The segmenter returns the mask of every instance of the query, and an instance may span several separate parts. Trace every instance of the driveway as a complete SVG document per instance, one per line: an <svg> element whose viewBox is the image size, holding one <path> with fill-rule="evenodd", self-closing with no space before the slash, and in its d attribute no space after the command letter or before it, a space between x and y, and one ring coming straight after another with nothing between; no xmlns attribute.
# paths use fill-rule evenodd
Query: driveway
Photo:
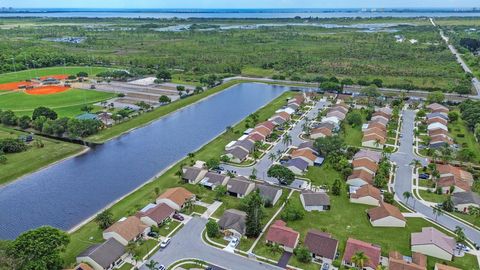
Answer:
<svg viewBox="0 0 480 270"><path fill-rule="evenodd" d="M288 264L288 262L293 254L291 252L287 252L285 250L277 264L277 266L282 268L285 269Z"/></svg>
<svg viewBox="0 0 480 270"><path fill-rule="evenodd" d="M413 135L415 116L415 111L411 110L405 110L402 112L403 116L403 121L401 133L403 135L400 139L400 145L399 149L396 153L392 154L390 159L396 163L397 165L394 188L397 197L403 202L407 204L405 199L402 194L406 191L412 192L413 167L409 165L415 158L421 161L424 166L427 160L414 154L413 149L414 133ZM441 215L436 218L431 207L427 206L423 202L411 197L408 202L409 206L415 206L415 210L419 213L447 228L453 231L457 225L464 228L467 238L476 243L480 243L480 231L479 231L456 220L446 215Z"/></svg>
<svg viewBox="0 0 480 270"><path fill-rule="evenodd" d="M250 176L253 168L256 168L257 172L257 178L261 179L274 184L278 184L278 181L274 178L267 177L267 172L273 163L269 158L270 153L284 152L288 148L281 140L261 158L255 165L248 167L239 167L231 165L224 164L223 166L226 170L235 171L237 175ZM298 145L304 141L299 137L302 132L302 126L305 121L305 116L289 131L289 133L292 139L292 145ZM306 115L310 120L316 118L318 111L324 108L329 102L323 101L318 101L315 105Z"/></svg>
<svg viewBox="0 0 480 270"><path fill-rule="evenodd" d="M213 247L203 242L201 235L207 221L208 220L198 217L193 217L174 237L173 235L171 242L167 248L158 251L150 258L153 260L168 267L171 264L179 260L190 258L194 258L202 260L226 269L251 270L275 270L282 269L275 266L261 262L249 259L245 257L226 252L222 250ZM149 270L144 264L140 269L145 270Z"/></svg>

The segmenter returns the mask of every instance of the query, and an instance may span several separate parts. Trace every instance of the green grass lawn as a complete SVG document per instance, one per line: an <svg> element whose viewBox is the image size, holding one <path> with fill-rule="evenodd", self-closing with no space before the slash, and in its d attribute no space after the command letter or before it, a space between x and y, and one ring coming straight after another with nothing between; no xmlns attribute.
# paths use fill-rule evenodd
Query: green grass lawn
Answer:
<svg viewBox="0 0 480 270"><path fill-rule="evenodd" d="M470 215L462 213L456 212L454 212L450 214L452 214L470 223L471 223L479 228L480 228L480 218Z"/></svg>
<svg viewBox="0 0 480 270"><path fill-rule="evenodd" d="M165 237L177 227L180 223L179 221L173 219L168 222L164 224L160 227L159 228L159 233L161 236L165 236Z"/></svg>
<svg viewBox="0 0 480 270"><path fill-rule="evenodd" d="M128 263L126 263L122 265L123 266L118 269L120 270L131 270L133 267L133 265Z"/></svg>
<svg viewBox="0 0 480 270"><path fill-rule="evenodd" d="M148 239L139 246L138 250L139 254L138 254L140 258L142 258L146 255L147 255L149 251L153 249L158 243L157 241L152 239Z"/></svg>
<svg viewBox="0 0 480 270"><path fill-rule="evenodd" d="M126 215L133 214L147 204L155 200L158 196L155 192L155 187L159 187L161 193L168 188L182 186L188 189L197 195L199 199L206 201L211 201L215 197L214 192L209 191L205 188L198 185L189 185L180 180L175 174L179 169L182 163L189 164L193 159L186 158L173 166L158 178L140 188L110 208L115 221ZM96 223L92 221L86 224L75 232L71 234L71 241L66 250L62 255L65 261L66 266L70 266L74 264L76 256L93 243L102 242L102 232ZM196 152L194 159L205 160L212 158L218 158L224 151L224 146L231 141L240 137L244 130L245 124L245 119L233 127L233 132L223 133ZM283 106L286 98L295 95L291 92L285 92L266 106L257 111L260 121L267 119L279 108ZM239 200L232 197L224 197L230 202L224 206L230 207L230 203L234 209ZM225 207L220 209L225 210Z"/></svg>
<svg viewBox="0 0 480 270"><path fill-rule="evenodd" d="M254 67L244 67L242 70L242 74L243 76L262 77L270 77L274 75L276 73L275 70L271 69L265 69Z"/></svg>
<svg viewBox="0 0 480 270"><path fill-rule="evenodd" d="M108 68L100 67L52 67L50 68L45 68L25 70L21 71L8 73L0 74L0 83L4 83L20 81L31 79L38 77L46 76L51 75L64 75L62 74L71 75L75 75L80 72L87 72L90 76L95 75L103 71L108 70Z"/></svg>
<svg viewBox="0 0 480 270"><path fill-rule="evenodd" d="M480 144L476 141L474 136L472 132L468 130L463 120L459 119L454 122L449 122L448 126L450 134L452 138L461 148L468 148L474 153L475 157L474 163L480 163ZM458 134L464 134L464 137L459 137Z"/></svg>
<svg viewBox="0 0 480 270"><path fill-rule="evenodd" d="M334 170L328 160L325 160L322 166L315 166L309 167L307 172L306 177L311 180L312 185L320 186L325 185L332 185L335 179L342 179L342 176L338 171Z"/></svg>
<svg viewBox="0 0 480 270"><path fill-rule="evenodd" d="M425 190L419 190L419 194L423 199L427 201L436 203L440 203L444 202L448 195L444 194L437 194L433 192L429 192Z"/></svg>
<svg viewBox="0 0 480 270"><path fill-rule="evenodd" d="M84 90L72 89L65 92L48 95L31 95L21 92L11 92L6 94L0 95L0 108L13 111L18 115L31 115L34 109L40 106L48 107L56 111L60 117L72 117L82 113L81 108L86 104L91 104L106 100L115 96L115 94L90 90Z"/></svg>
<svg viewBox="0 0 480 270"><path fill-rule="evenodd" d="M9 154L6 155L7 159L7 164L0 164L0 186L16 179L21 176L35 171L52 163L77 153L84 149L84 147L80 145L59 141L37 136L33 138L41 138L44 144L44 148L36 148L31 142L27 151L19 153ZM21 135L26 133L5 128L0 127L0 138L17 138Z"/></svg>
<svg viewBox="0 0 480 270"><path fill-rule="evenodd" d="M365 212L370 206L350 203L347 196L330 196L332 210L323 212L307 212L305 217L301 220L288 222L287 226L291 227L300 233L300 244L302 244L309 229L315 229L331 233L335 238L339 240L339 251L342 258L347 238L350 237L382 246L382 255L388 255L389 251L397 250L405 255L411 255L410 246L410 234L413 232L420 232L422 227L433 226L431 223L421 218L407 218L407 226L404 228L376 228L372 227ZM456 258L455 261L449 264L465 269L477 269L477 262L474 256L469 255L462 258ZM289 201L301 208L300 195L296 192ZM263 255L269 255L267 248L261 246L265 243L261 241L260 246L255 248ZM429 266L441 260L429 258ZM298 261L291 259L290 263L296 266L301 266ZM276 259L279 255L267 256ZM313 269L313 267L309 266L305 269ZM318 267L310 262L311 265Z"/></svg>
<svg viewBox="0 0 480 270"><path fill-rule="evenodd" d="M349 124L345 119L342 123L343 127L344 125L344 131L343 129L341 130L339 135L344 138L346 144L349 145L353 146L360 147L362 146L362 142L363 134L361 128L362 130L362 125L357 126L353 126ZM362 116L362 124L367 122L366 121L366 113L363 111L359 109L352 109L354 110L350 110L350 111L347 115L352 113L355 112L360 112Z"/></svg>
<svg viewBox="0 0 480 270"><path fill-rule="evenodd" d="M193 205L193 206L191 210L189 209L185 209L181 212L184 213L188 215L189 215L195 212L196 213L200 214L200 215L204 213L207 209L208 208L198 205Z"/></svg>

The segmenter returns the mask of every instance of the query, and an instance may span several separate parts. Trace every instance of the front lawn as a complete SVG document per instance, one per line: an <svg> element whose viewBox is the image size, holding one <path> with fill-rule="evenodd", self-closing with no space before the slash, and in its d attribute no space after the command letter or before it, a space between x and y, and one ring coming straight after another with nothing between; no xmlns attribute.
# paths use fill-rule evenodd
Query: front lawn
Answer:
<svg viewBox="0 0 480 270"><path fill-rule="evenodd" d="M160 227L159 228L159 233L162 237L163 236L167 237L168 234L177 228L178 225L180 225L180 222L176 220L172 219L164 224Z"/></svg>
<svg viewBox="0 0 480 270"><path fill-rule="evenodd" d="M444 194L438 194L424 190L419 190L419 195L426 201L437 203L441 203L443 202L447 199L448 195Z"/></svg>
<svg viewBox="0 0 480 270"><path fill-rule="evenodd" d="M151 239L149 239L145 241L140 245L139 244L138 250L137 248L139 258L143 259L143 257L147 255L151 250L155 248L159 243L158 241Z"/></svg>
<svg viewBox="0 0 480 270"><path fill-rule="evenodd" d="M309 167L306 175L306 179L307 178L311 180L312 185L319 186L327 185L331 186L335 180L336 179L343 179L342 175L339 172L332 168L332 166L328 160L325 160L323 164L320 166L315 166Z"/></svg>

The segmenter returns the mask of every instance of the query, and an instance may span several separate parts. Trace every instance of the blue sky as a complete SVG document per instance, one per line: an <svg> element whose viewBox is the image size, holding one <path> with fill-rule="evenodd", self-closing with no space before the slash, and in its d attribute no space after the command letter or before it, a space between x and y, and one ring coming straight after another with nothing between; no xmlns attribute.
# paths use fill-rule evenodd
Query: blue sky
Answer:
<svg viewBox="0 0 480 270"><path fill-rule="evenodd" d="M140 8L340 8L359 7L364 8L376 7L380 8L405 7L473 7L480 7L480 0L134 0L79 0L75 1L61 0L0 0L0 6L7 7L28 8L26 7L39 8Z"/></svg>

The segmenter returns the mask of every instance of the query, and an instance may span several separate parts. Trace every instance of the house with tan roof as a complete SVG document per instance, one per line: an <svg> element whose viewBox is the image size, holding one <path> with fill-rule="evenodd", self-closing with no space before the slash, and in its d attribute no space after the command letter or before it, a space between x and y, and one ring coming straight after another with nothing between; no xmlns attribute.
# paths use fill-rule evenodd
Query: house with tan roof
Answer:
<svg viewBox="0 0 480 270"><path fill-rule="evenodd" d="M219 220L218 224L224 235L237 237L239 239L245 234L246 230L246 218L247 214L245 212L235 209L227 209Z"/></svg>
<svg viewBox="0 0 480 270"><path fill-rule="evenodd" d="M359 159L366 158L376 163L379 163L381 159L382 155L381 152L366 149L362 149L356 153L353 158L355 159Z"/></svg>
<svg viewBox="0 0 480 270"><path fill-rule="evenodd" d="M308 166L313 166L317 157L311 150L307 149L303 149L301 150L295 150L291 153L291 157L294 158L300 158L307 162L310 165Z"/></svg>
<svg viewBox="0 0 480 270"><path fill-rule="evenodd" d="M378 168L378 164L368 159L354 159L352 162L353 170L364 170L370 173L370 174L374 174L377 172Z"/></svg>
<svg viewBox="0 0 480 270"><path fill-rule="evenodd" d="M331 263L335 260L338 248L338 240L334 239L331 234L312 229L310 229L307 233L303 244L307 247L311 254L312 260L317 262L324 263L322 262Z"/></svg>
<svg viewBox="0 0 480 270"><path fill-rule="evenodd" d="M389 260L388 269L391 270L427 270L427 257L420 253L413 252L411 257L405 256L397 251L391 251L389 254Z"/></svg>
<svg viewBox="0 0 480 270"><path fill-rule="evenodd" d="M453 192L461 192L470 191L474 181L473 175L471 173L464 170L458 167L447 164L448 165L441 164L437 164L437 170L439 171L440 177L437 181L437 186L442 188L444 193L450 193L450 187L453 186L455 187Z"/></svg>
<svg viewBox="0 0 480 270"><path fill-rule="evenodd" d="M456 247L456 242L454 238L446 235L438 230L432 227L424 227L421 232L411 234L411 251L421 253L425 255L430 256L444 260L451 261L454 255L454 251Z"/></svg>
<svg viewBox="0 0 480 270"><path fill-rule="evenodd" d="M438 111L440 110L446 113L450 112L448 111L450 110L446 107L438 103L432 103L426 106L426 107L429 111L433 112L434 111Z"/></svg>
<svg viewBox="0 0 480 270"><path fill-rule="evenodd" d="M272 122L268 121L264 121L264 122L257 124L256 127L264 127L268 129L272 132L275 128L275 126Z"/></svg>
<svg viewBox="0 0 480 270"><path fill-rule="evenodd" d="M176 211L171 207L164 203L159 204L150 204L138 212L135 216L139 218L142 223L148 226L155 226L159 227L160 226L172 218Z"/></svg>
<svg viewBox="0 0 480 270"><path fill-rule="evenodd" d="M217 187L221 185L223 186L227 183L230 178L229 176L225 174L221 174L213 172L208 172L205 176L199 183L205 187L211 190L213 190Z"/></svg>
<svg viewBox="0 0 480 270"><path fill-rule="evenodd" d="M251 135L250 133L247 138L247 139L253 141L251 142L264 141L266 137L265 135L264 137L264 135L257 132L253 133L253 131Z"/></svg>
<svg viewBox="0 0 480 270"><path fill-rule="evenodd" d="M376 270L377 266L380 265L381 253L381 247L370 243L355 239L351 238L348 238L345 249L343 259L341 263L347 266L354 267L355 266L352 261L352 257L358 252L362 252L370 259L365 263L364 269L372 270Z"/></svg>
<svg viewBox="0 0 480 270"><path fill-rule="evenodd" d="M256 127L250 134L250 136L257 134L261 136L262 137L262 141L266 139L271 133L271 132L268 128L262 127Z"/></svg>
<svg viewBox="0 0 480 270"><path fill-rule="evenodd" d="M195 200L195 195L186 189L182 187L177 187L175 188L169 188L156 199L156 204L159 204L164 203L168 205L172 208L178 211L182 209L187 203Z"/></svg>
<svg viewBox="0 0 480 270"><path fill-rule="evenodd" d="M427 124L429 125L434 123L438 123L442 124L446 126L448 125L448 121L446 119L439 117L435 117L427 119Z"/></svg>
<svg viewBox="0 0 480 270"><path fill-rule="evenodd" d="M378 116L373 116L369 122L367 123L371 123L374 122L379 123L385 126L387 126L387 125L389 121L389 120L381 116L380 116L376 115Z"/></svg>
<svg viewBox="0 0 480 270"><path fill-rule="evenodd" d="M321 127L319 128L315 128L311 130L310 134L310 138L313 139L322 138L332 136L333 133L332 130L326 127Z"/></svg>
<svg viewBox="0 0 480 270"><path fill-rule="evenodd" d="M453 140L449 137L444 135L435 135L430 138L429 147L433 149L438 149L443 147L452 145L453 144Z"/></svg>
<svg viewBox="0 0 480 270"><path fill-rule="evenodd" d="M348 108L341 106L333 106L335 107L331 107L328 111L329 112L338 111L344 114L345 116L348 112Z"/></svg>
<svg viewBox="0 0 480 270"><path fill-rule="evenodd" d="M131 241L135 241L141 238L145 235L150 231L150 227L142 223L140 219L135 216L131 216L126 218L123 218L118 221L105 230L103 232L103 238L106 240L113 238L125 246Z"/></svg>
<svg viewBox="0 0 480 270"><path fill-rule="evenodd" d="M390 120L391 116L391 114L389 114L386 112L382 110L379 110L375 111L372 115L372 117L376 117L377 116L382 117L388 120Z"/></svg>
<svg viewBox="0 0 480 270"><path fill-rule="evenodd" d="M343 121L345 119L346 115L343 113L337 110L333 110L335 111L331 111L327 113L326 117L335 117L339 119L341 121Z"/></svg>
<svg viewBox="0 0 480 270"><path fill-rule="evenodd" d="M441 108L437 108L430 111L433 113L442 113L447 114L449 113L449 109L445 107Z"/></svg>
<svg viewBox="0 0 480 270"><path fill-rule="evenodd" d="M193 184L197 184L205 175L208 171L208 170L202 168L192 167L188 167L190 166L182 168L182 179L187 183Z"/></svg>
<svg viewBox="0 0 480 270"><path fill-rule="evenodd" d="M370 121L367 126L366 129L362 130L364 131L375 128L382 131L386 132L386 125L383 124L383 123L376 121Z"/></svg>
<svg viewBox="0 0 480 270"><path fill-rule="evenodd" d="M405 227L407 221L398 208L390 204L383 202L381 202L379 206L375 208L370 209L366 212L373 227Z"/></svg>
<svg viewBox="0 0 480 270"><path fill-rule="evenodd" d="M446 264L436 263L435 266L434 270L462 270L462 269L451 266L445 265Z"/></svg>
<svg viewBox="0 0 480 270"><path fill-rule="evenodd" d="M368 134L363 136L362 141L362 146L367 147L382 149L386 142L386 137L381 134L374 132Z"/></svg>
<svg viewBox="0 0 480 270"><path fill-rule="evenodd" d="M375 206L379 206L383 199L382 198L381 191L375 187L369 184L365 185L364 185L350 194L350 202L353 203L363 204Z"/></svg>
<svg viewBox="0 0 480 270"><path fill-rule="evenodd" d="M347 179L347 184L351 186L360 187L364 185L371 184L373 184L373 175L364 170L355 170Z"/></svg>
<svg viewBox="0 0 480 270"><path fill-rule="evenodd" d="M300 234L296 231L286 226L286 222L280 220L276 220L269 228L266 234L266 242L270 244L276 243L281 247L287 252L293 253L293 251L296 247L298 245Z"/></svg>
<svg viewBox="0 0 480 270"><path fill-rule="evenodd" d="M226 151L225 155L229 160L231 162L236 163L240 163L246 160L250 152L241 147L235 147ZM251 137L258 137L258 141L261 141L261 136L257 134L255 134ZM252 140L250 140L250 136L248 140L248 141L255 142Z"/></svg>
<svg viewBox="0 0 480 270"><path fill-rule="evenodd" d="M81 263L79 264L71 270L94 270L94 268L93 268L89 265L85 263Z"/></svg>
<svg viewBox="0 0 480 270"><path fill-rule="evenodd" d="M246 196L252 192L255 188L255 182L251 181L244 177L237 177L233 178L230 178L227 182L226 187L227 185L227 191L230 196L233 196L238 198L242 198Z"/></svg>
<svg viewBox="0 0 480 270"><path fill-rule="evenodd" d="M380 137L386 138L387 136L387 134L385 130L375 127L371 127L373 128L368 128L365 130L363 132L364 137L369 135L372 134L376 134L382 136Z"/></svg>

